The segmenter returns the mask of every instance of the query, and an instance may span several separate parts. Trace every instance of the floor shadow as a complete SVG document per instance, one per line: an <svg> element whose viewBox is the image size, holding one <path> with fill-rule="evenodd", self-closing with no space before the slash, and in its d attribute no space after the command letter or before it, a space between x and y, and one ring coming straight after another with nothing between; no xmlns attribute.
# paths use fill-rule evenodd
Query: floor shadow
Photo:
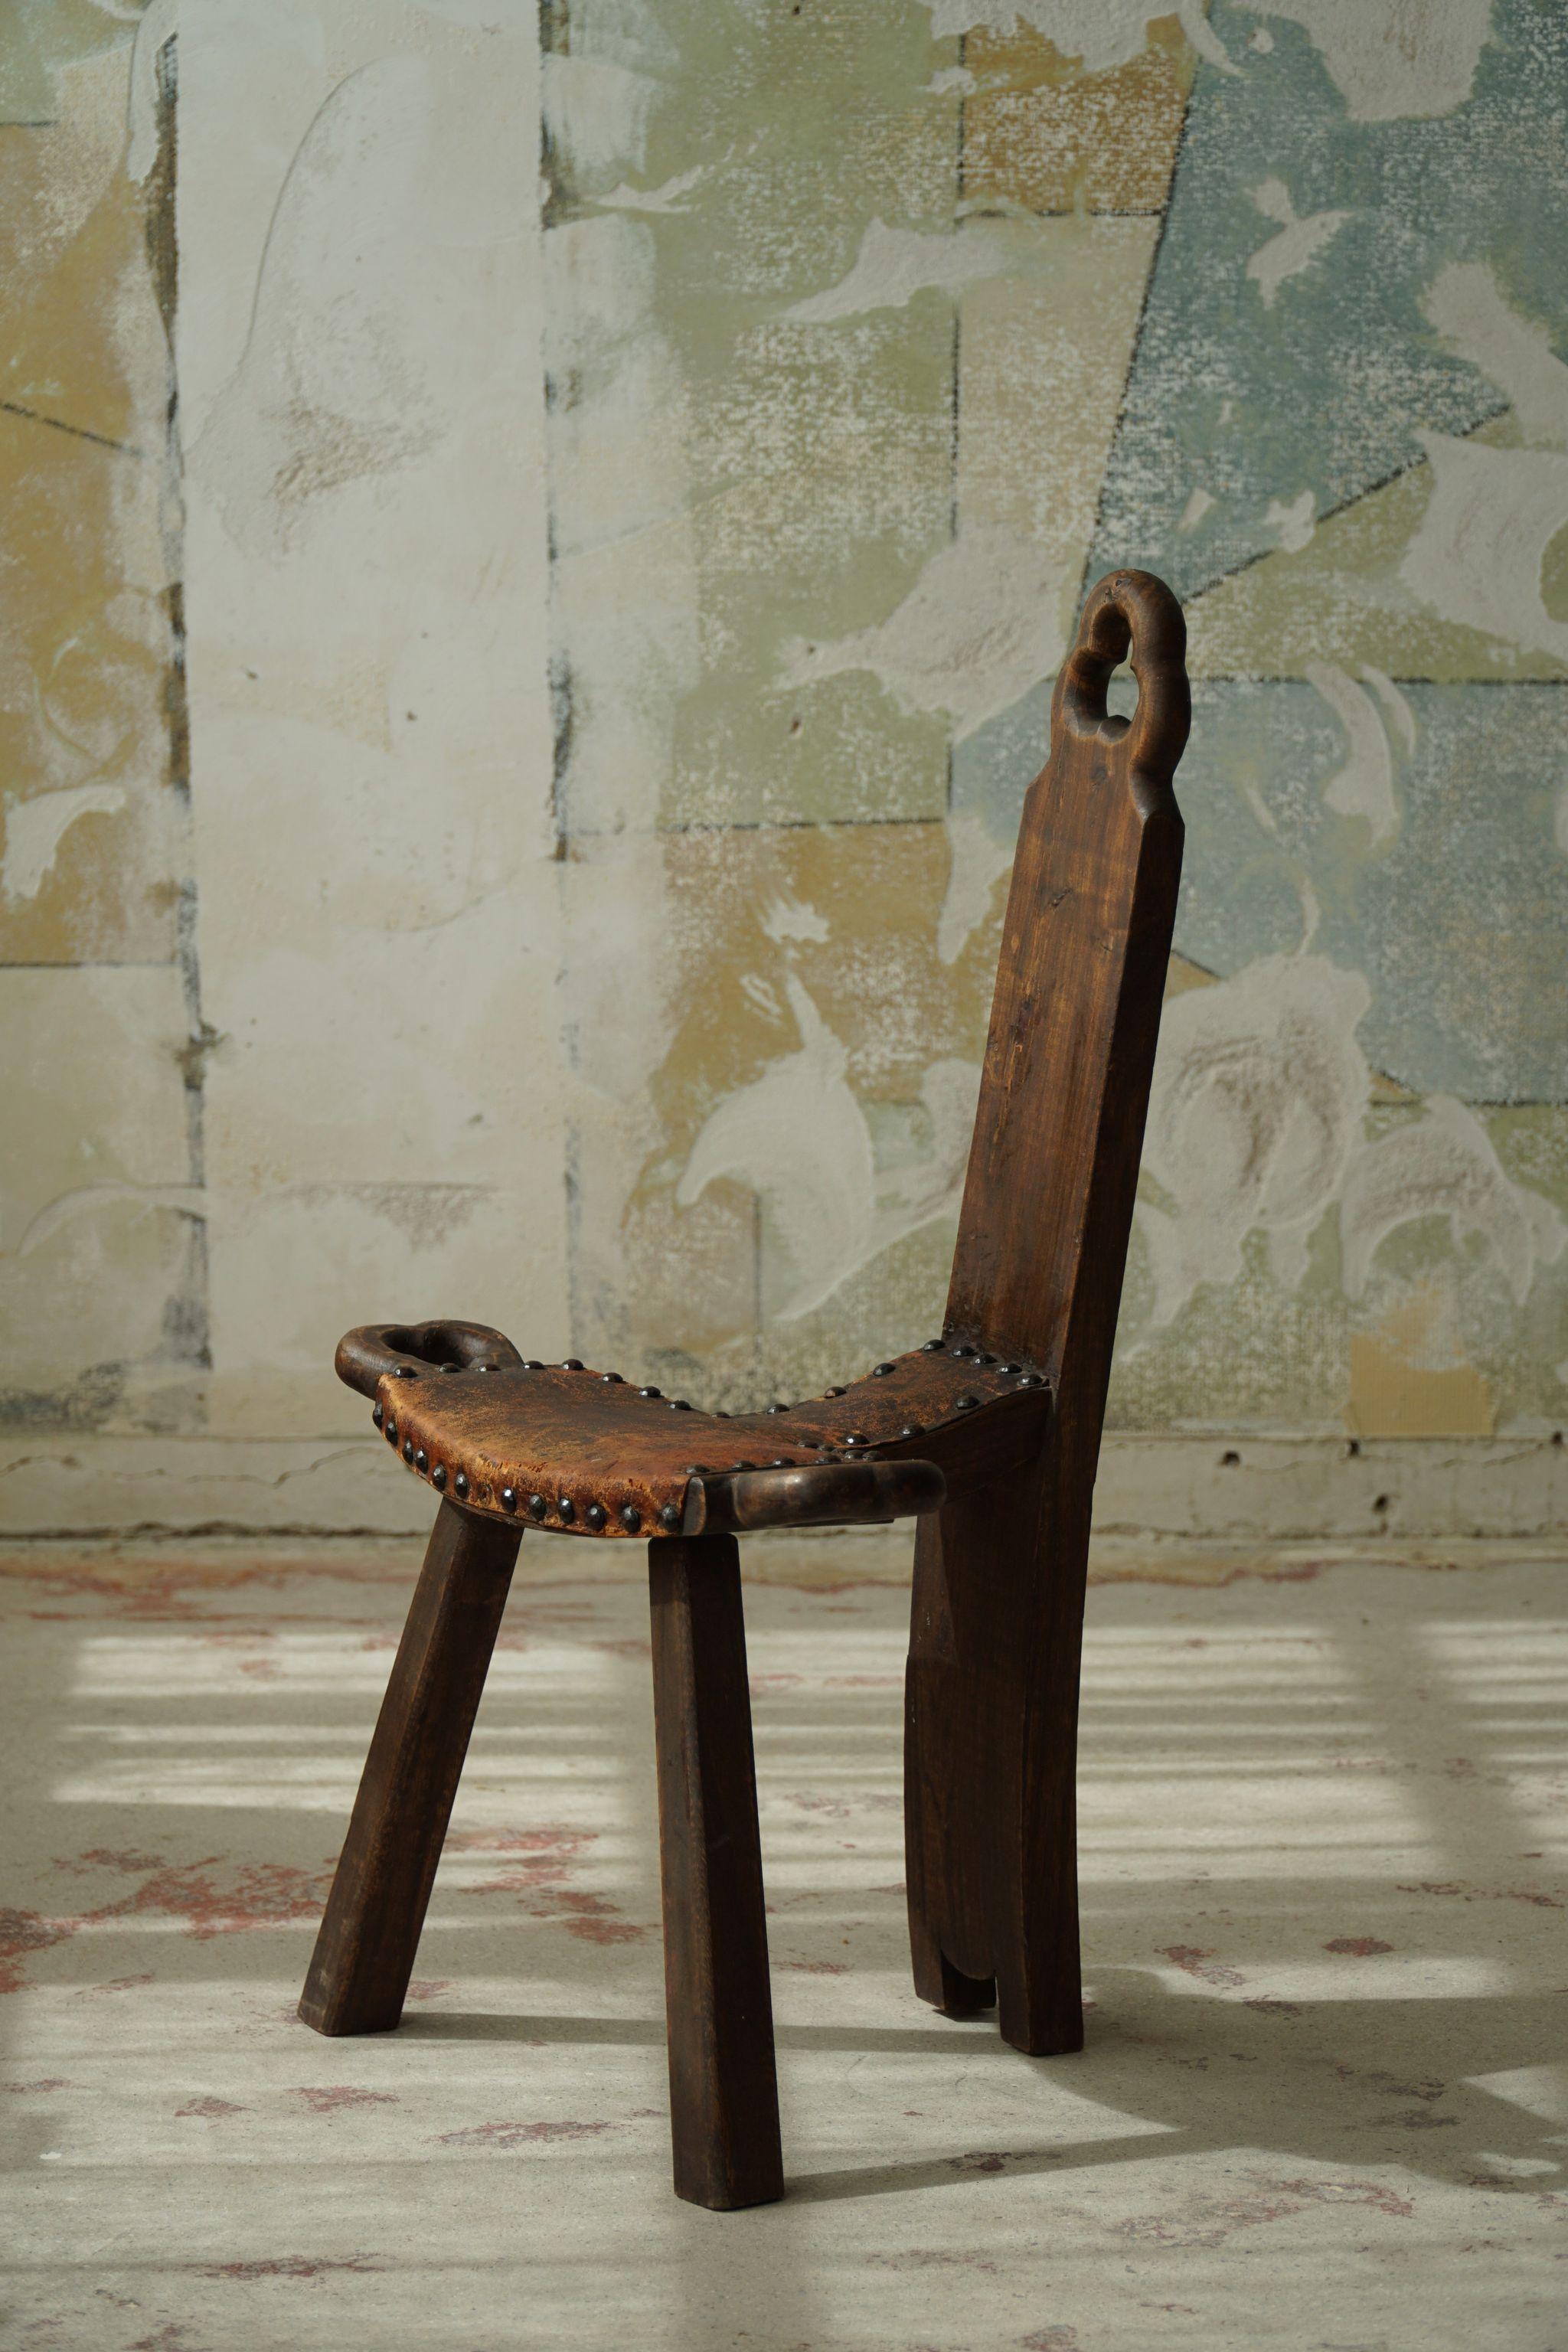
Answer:
<svg viewBox="0 0 1568 2352"><path fill-rule="evenodd" d="M1000 2060L1038 2078L1045 2095L1064 2088L1104 2111L1105 2135L1044 2144L956 2150L952 2155L791 2176L785 2193L795 2201L824 2201L959 2186L980 2178L1074 2173L1157 2158L1253 2150L1286 2161L1353 2169L1398 2164L1441 2183L1531 2195L1562 2189L1567 2169L1562 2128L1472 2079L1540 2066L1568 2047L1568 1994L1499 1995L1296 2002L1204 1998L1174 1991L1158 1971L1100 1968L1096 1979L1110 1996L1090 2024L1087 2049L1064 2059L1036 2059L995 2050ZM665 2040L662 2020L452 2011L408 2018L399 2030L405 2040L657 2046ZM961 2026L783 2025L776 2034L781 2050L914 2054L981 2053L996 2032L992 2017Z"/></svg>
<svg viewBox="0 0 1568 2352"><path fill-rule="evenodd" d="M667 2032L663 2020L472 2012L440 2012L405 2018L397 2030L400 2039L514 2042L538 2045L561 2044L664 2045ZM858 2025L779 2025L775 2030L775 2043L782 2049L921 2053L948 2051L973 2056L991 2020L978 2019L964 2028L883 2028Z"/></svg>

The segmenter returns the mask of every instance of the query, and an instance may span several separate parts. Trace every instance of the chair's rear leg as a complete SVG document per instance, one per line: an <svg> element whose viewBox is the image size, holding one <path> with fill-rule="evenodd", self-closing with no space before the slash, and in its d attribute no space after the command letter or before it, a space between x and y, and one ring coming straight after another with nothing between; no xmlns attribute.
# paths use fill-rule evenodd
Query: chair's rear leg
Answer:
<svg viewBox="0 0 1568 2352"><path fill-rule="evenodd" d="M751 1717L737 1545L729 1535L655 1539L648 1546L674 2181L678 2196L717 2210L750 2206L782 2197L783 2176Z"/></svg>
<svg viewBox="0 0 1568 2352"><path fill-rule="evenodd" d="M517 1556L520 1531L471 1517L445 1501L437 1518L378 1720L300 2006L300 2017L321 2032L336 2035L391 2030L398 2021L447 1823Z"/></svg>
<svg viewBox="0 0 1568 2352"><path fill-rule="evenodd" d="M957 2019L972 2017L995 2007L997 1997L995 1979L967 1977L948 1959L926 1917L910 1903L910 1927L913 1979L918 1997L946 2015Z"/></svg>
<svg viewBox="0 0 1568 2352"><path fill-rule="evenodd" d="M1038 1472L959 1496L921 1526L917 1545L906 1711L906 1843L912 1963L917 1994L951 2015L967 2015L996 2000L1003 2038L1037 2055L1082 2047L1075 1840L1075 1758L1081 1571L1070 1559L1043 1559L1045 1477Z"/></svg>

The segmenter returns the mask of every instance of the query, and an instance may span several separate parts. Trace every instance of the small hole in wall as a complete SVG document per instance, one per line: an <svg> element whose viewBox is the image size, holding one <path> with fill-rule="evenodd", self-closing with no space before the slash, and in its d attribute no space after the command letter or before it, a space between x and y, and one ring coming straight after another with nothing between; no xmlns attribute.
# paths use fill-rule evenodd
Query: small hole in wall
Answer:
<svg viewBox="0 0 1568 2352"><path fill-rule="evenodd" d="M798 716L792 719L789 724L788 733L793 737L798 736L802 730L802 720Z"/></svg>
<svg viewBox="0 0 1568 2352"><path fill-rule="evenodd" d="M1374 1498L1373 1508L1374 1515L1385 1515L1390 1507L1390 1498L1385 1495L1381 1495Z"/></svg>
<svg viewBox="0 0 1568 2352"><path fill-rule="evenodd" d="M1221 1466L1239 1466L1241 1460L1239 1453L1234 1450L1226 1450L1221 1455Z"/></svg>
<svg viewBox="0 0 1568 2352"><path fill-rule="evenodd" d="M1564 1444L1564 1433L1561 1429L1553 1432L1550 1441L1551 1444L1561 1449Z"/></svg>
<svg viewBox="0 0 1568 2352"><path fill-rule="evenodd" d="M1359 1459L1362 1452L1361 1443L1358 1439L1352 1438L1348 1441L1345 1449L1345 1459Z"/></svg>

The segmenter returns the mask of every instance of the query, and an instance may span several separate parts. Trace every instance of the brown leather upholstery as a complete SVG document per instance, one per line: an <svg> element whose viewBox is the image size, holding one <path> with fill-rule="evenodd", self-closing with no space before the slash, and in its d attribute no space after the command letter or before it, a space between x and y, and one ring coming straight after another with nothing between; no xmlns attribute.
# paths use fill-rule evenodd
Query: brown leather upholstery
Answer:
<svg viewBox="0 0 1568 2352"><path fill-rule="evenodd" d="M939 1508L949 1482L1037 1446L1049 1400L1042 1377L1031 1366L985 1356L954 1334L896 1360L833 1393L747 1415L711 1414L578 1364L524 1363L502 1335L475 1325L368 1327L347 1334L337 1353L340 1377L375 1398L375 1418L386 1439L420 1477L470 1512L519 1518L550 1531L611 1536L693 1535L721 1528L887 1519Z"/></svg>

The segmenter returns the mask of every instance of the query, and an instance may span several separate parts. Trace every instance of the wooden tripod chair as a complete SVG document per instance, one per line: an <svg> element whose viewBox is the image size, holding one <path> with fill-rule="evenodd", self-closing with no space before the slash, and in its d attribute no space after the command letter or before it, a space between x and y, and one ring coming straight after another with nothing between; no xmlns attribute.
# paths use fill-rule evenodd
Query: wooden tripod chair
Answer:
<svg viewBox="0 0 1568 2352"><path fill-rule="evenodd" d="M526 1362L497 1330L458 1322L356 1328L339 1346L339 1376L371 1397L384 1440L439 1496L439 1509L322 1923L299 2013L328 2035L384 2031L396 2025L521 1531L648 1539L674 2174L678 2195L717 2210L777 2200L783 2179L737 1532L919 1517L905 1720L908 1907L917 1993L951 2016L998 2006L1003 2037L1033 2054L1082 2046L1075 1842L1076 1720L1090 1502L1179 878L1183 830L1170 785L1190 724L1181 608L1152 576L1123 570L1095 588L1054 693L1049 758L1025 801L944 1331L825 1396L745 1415L710 1414L582 1364ZM1106 683L1127 656L1141 690L1131 720L1106 715Z"/></svg>

